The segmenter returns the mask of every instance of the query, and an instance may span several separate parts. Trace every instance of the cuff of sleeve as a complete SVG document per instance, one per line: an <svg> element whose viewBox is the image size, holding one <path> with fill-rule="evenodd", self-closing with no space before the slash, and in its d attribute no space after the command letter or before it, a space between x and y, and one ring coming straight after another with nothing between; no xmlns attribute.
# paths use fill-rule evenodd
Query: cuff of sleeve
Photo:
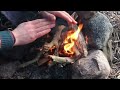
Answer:
<svg viewBox="0 0 120 90"><path fill-rule="evenodd" d="M10 49L13 47L13 46L15 42L15 39L11 31L7 30L8 31L1 31L0 33L1 45L0 49L2 50L5 49L3 50Z"/></svg>

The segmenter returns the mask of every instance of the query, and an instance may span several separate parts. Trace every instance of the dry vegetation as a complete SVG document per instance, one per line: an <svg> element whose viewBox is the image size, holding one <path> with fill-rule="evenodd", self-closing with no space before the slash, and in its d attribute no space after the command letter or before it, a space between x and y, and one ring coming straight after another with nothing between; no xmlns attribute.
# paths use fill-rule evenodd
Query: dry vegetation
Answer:
<svg viewBox="0 0 120 90"><path fill-rule="evenodd" d="M113 62L111 63L113 63L112 67L113 71L110 76L111 79L120 79L120 11L100 11L107 16L112 24L114 28L113 34L112 37L113 48L112 46L113 52Z"/></svg>

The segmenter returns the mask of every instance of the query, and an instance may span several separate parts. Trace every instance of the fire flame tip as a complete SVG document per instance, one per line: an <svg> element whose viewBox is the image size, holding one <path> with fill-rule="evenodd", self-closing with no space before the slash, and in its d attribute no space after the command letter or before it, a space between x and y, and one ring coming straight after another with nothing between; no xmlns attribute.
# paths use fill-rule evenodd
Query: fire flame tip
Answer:
<svg viewBox="0 0 120 90"><path fill-rule="evenodd" d="M83 24L79 24L78 29L76 31L72 32L74 30L70 31L72 30L68 31L67 36L64 41L64 45L65 43L64 48L65 53L67 53L69 55L73 55L75 51L74 50L73 48L77 39L78 39L79 34L83 27Z"/></svg>

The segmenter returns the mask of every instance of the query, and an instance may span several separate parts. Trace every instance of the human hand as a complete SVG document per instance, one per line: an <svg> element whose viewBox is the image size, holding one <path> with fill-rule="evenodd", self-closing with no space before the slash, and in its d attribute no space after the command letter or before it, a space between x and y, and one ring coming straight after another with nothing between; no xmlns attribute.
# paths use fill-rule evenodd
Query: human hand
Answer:
<svg viewBox="0 0 120 90"><path fill-rule="evenodd" d="M48 33L51 31L51 27L52 29L55 25L55 22L54 21L50 21L45 19L36 19L36 20L25 22L19 25L18 26L17 28L12 31L13 34L16 40L15 44L13 45L15 46L19 45L23 45L28 44L34 41L38 38L39 38Z"/></svg>
<svg viewBox="0 0 120 90"><path fill-rule="evenodd" d="M59 17L65 20L70 24L77 24L77 23L67 12L63 11L41 11L40 13L43 17L48 19L52 21L55 21L57 16L58 17Z"/></svg>

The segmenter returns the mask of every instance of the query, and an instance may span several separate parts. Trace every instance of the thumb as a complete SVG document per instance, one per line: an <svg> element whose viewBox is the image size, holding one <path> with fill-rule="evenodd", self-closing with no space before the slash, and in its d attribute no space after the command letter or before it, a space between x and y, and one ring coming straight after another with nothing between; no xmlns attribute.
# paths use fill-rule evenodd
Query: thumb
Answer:
<svg viewBox="0 0 120 90"><path fill-rule="evenodd" d="M51 21L55 21L56 19L56 17L52 14L47 12L47 11L43 11L39 14L43 15L41 16Z"/></svg>

